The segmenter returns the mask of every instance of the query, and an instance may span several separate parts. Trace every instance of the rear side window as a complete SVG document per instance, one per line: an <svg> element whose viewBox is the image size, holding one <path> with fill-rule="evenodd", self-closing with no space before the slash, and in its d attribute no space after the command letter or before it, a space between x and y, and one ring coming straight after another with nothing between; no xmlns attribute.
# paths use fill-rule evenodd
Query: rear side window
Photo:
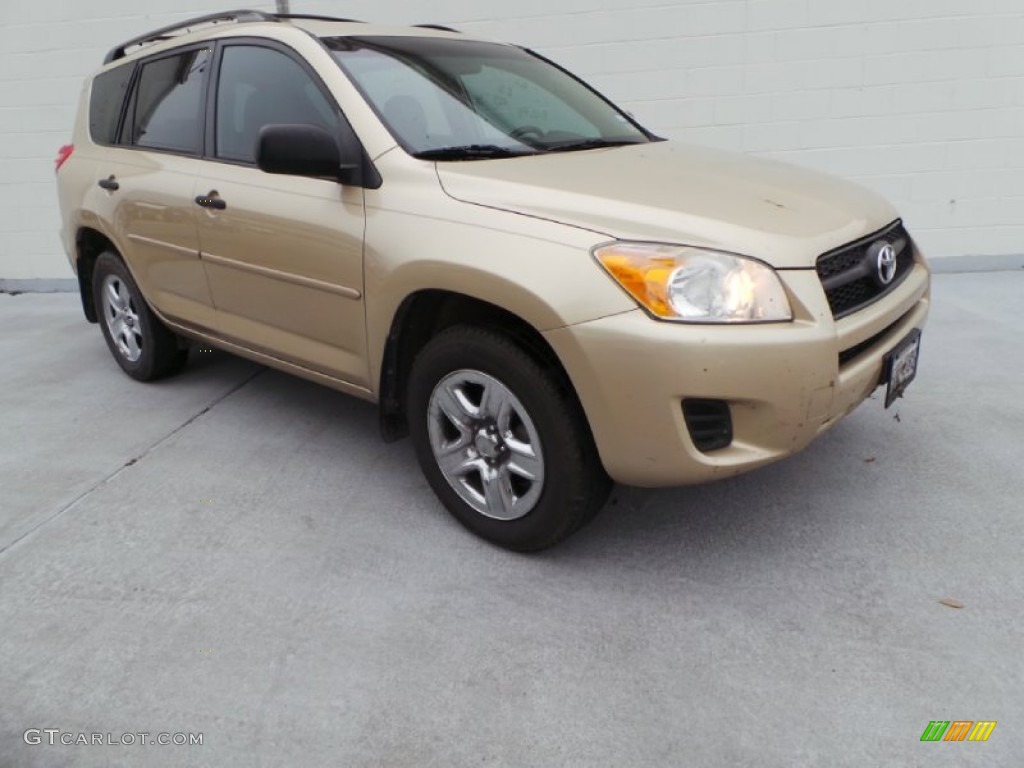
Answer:
<svg viewBox="0 0 1024 768"><path fill-rule="evenodd" d="M97 144L110 145L116 143L116 134L121 111L135 65L123 65L100 74L93 81L90 100L89 119L89 130L92 140Z"/></svg>
<svg viewBox="0 0 1024 768"><path fill-rule="evenodd" d="M128 142L139 147L198 154L202 146L202 102L204 77L212 57L209 49L189 51L142 64L133 104L133 114L130 122L131 132Z"/></svg>

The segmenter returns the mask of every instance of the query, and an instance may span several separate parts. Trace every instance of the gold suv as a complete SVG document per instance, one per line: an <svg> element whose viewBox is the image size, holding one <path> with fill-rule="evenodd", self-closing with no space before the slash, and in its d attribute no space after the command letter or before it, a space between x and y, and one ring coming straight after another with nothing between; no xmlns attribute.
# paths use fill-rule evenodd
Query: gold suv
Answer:
<svg viewBox="0 0 1024 768"><path fill-rule="evenodd" d="M797 452L884 385L887 407L913 379L929 298L929 270L895 210L882 198L853 184L787 165L662 140L563 68L524 48L476 40L440 27L393 28L340 19L235 11L164 28L119 45L84 86L72 141L56 158L64 246L78 276L85 316L99 325L116 362L131 376L144 382L182 369L190 341L199 341L378 403L385 440L410 435L427 480L451 513L472 532L511 550L549 547L578 528L604 504L612 481L648 487L705 482L754 469Z"/></svg>

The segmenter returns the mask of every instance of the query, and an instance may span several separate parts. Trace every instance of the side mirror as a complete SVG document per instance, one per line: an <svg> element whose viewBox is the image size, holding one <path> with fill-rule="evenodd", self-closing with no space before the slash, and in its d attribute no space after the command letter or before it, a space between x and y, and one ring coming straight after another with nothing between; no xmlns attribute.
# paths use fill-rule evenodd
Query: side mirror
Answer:
<svg viewBox="0 0 1024 768"><path fill-rule="evenodd" d="M345 181L361 166L358 156L348 163L343 156L336 139L321 127L305 124L270 124L262 127L259 132L256 151L257 166L266 173L319 177L327 177Z"/></svg>

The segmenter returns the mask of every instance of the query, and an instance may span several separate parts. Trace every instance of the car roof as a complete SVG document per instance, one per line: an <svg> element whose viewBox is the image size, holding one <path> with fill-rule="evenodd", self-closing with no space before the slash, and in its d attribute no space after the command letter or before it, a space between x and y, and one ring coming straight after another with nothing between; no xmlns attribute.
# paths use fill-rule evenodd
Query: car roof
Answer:
<svg viewBox="0 0 1024 768"><path fill-rule="evenodd" d="M330 17L276 14L257 11L239 10L207 15L190 19L140 35L116 46L108 52L104 60L105 65L121 63L185 44L221 37L229 29L232 36L244 29L246 33L273 39L279 36L283 26L299 28L316 37L358 36L406 36L467 39L457 31L438 25L400 26L368 23L355 20Z"/></svg>

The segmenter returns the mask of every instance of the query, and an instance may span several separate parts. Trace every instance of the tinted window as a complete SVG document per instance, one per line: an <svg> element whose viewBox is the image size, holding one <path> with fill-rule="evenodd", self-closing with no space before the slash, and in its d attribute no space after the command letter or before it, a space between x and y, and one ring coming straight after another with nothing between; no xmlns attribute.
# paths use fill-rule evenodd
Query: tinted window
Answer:
<svg viewBox="0 0 1024 768"><path fill-rule="evenodd" d="M115 144L117 127L125 96L127 92L134 65L125 65L105 72L94 79L91 91L89 122L90 134L94 142L101 144Z"/></svg>
<svg viewBox="0 0 1024 768"><path fill-rule="evenodd" d="M223 48L217 95L215 155L225 159L247 162L255 161L255 146L260 128L268 124L309 124L319 126L337 137L340 123L336 110L311 77L297 62L281 52L263 47L234 45Z"/></svg>
<svg viewBox="0 0 1024 768"><path fill-rule="evenodd" d="M141 147L197 153L201 150L202 96L203 77L209 65L211 54L208 49L191 51L143 64L134 102L131 143Z"/></svg>

